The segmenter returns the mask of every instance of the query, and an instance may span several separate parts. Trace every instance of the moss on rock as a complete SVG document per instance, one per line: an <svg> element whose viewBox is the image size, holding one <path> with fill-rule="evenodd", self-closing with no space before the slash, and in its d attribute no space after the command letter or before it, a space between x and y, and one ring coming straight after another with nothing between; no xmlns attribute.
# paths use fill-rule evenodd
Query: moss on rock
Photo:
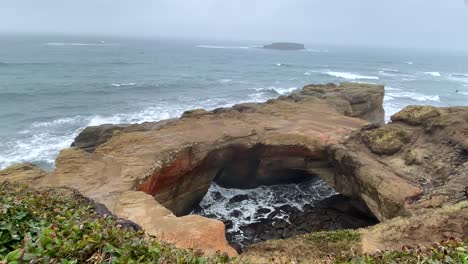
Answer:
<svg viewBox="0 0 468 264"><path fill-rule="evenodd" d="M396 127L384 126L379 128L367 131L363 131L361 138L368 148L373 152L377 154L386 154L390 155L394 154L400 150L404 145L404 144L409 142L411 138L411 132L408 131L402 128Z"/></svg>
<svg viewBox="0 0 468 264"><path fill-rule="evenodd" d="M391 117L391 121L401 121L412 125L416 125L423 124L427 120L431 118L437 117L441 115L440 111L437 107L429 106L408 106L401 111Z"/></svg>

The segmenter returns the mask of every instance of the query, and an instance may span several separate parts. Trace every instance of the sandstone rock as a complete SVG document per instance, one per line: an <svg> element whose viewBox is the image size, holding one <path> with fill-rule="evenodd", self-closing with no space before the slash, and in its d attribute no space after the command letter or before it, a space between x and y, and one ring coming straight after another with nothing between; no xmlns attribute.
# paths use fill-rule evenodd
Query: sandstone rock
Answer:
<svg viewBox="0 0 468 264"><path fill-rule="evenodd" d="M398 128L387 126L367 131L362 131L362 139L367 146L376 154L387 154L391 155L399 151L404 145L410 141L411 135L408 131L402 128Z"/></svg>
<svg viewBox="0 0 468 264"><path fill-rule="evenodd" d="M6 168L6 169L0 171L0 183L6 181L29 184L34 182L34 181L46 176L46 172L41 169L37 166L33 164L29 163L23 163L19 164L16 164Z"/></svg>
<svg viewBox="0 0 468 264"><path fill-rule="evenodd" d="M464 199L464 190L468 183L468 158L466 152L466 144L467 138L464 134L468 127L468 107L440 108L410 106L395 114L392 123L382 126L368 126L352 134L348 140L342 145L334 145L329 147L331 162L337 169L334 176L328 179L338 192L354 197L358 196L365 201L376 217L383 221L399 216L409 215L425 208L440 207L453 204Z"/></svg>
<svg viewBox="0 0 468 264"><path fill-rule="evenodd" d="M209 112L197 111L187 113L181 119L133 125L107 125L86 129L74 142L74 147L62 151L56 161L56 169L48 174L31 165L20 165L0 172L0 180L19 179L37 187L52 187L65 186L75 188L84 195L106 206L114 215L134 222L151 234L180 246L198 248L210 253L220 250L232 255L237 254L227 243L222 222L193 215L185 216L202 198L213 181L218 181L230 186L251 186L291 180L297 177L319 176L344 195L365 202L367 207L360 211L370 210L381 222L400 216L421 215L428 209L428 218L434 207L443 209L467 198L468 107L440 108L411 107L394 116L392 123L384 126L370 125L358 130L369 123L383 123L383 86L345 83L340 85L331 84L307 86L300 92L261 104L243 104L228 108L217 109ZM466 214L466 210L457 210L463 220ZM412 135L408 141L406 135Z"/></svg>
<svg viewBox="0 0 468 264"><path fill-rule="evenodd" d="M408 106L403 110L392 116L391 119L393 121L401 121L414 125L419 125L425 122L430 118L432 118L440 116L440 112L437 107L429 106Z"/></svg>
<svg viewBox="0 0 468 264"><path fill-rule="evenodd" d="M404 218L400 217L362 231L362 248L364 253L373 253L376 249L385 250L399 250L405 245L409 245L413 246L420 245L430 247L432 243L448 239L452 237L464 239L468 237L468 203L467 201L434 210L427 210L420 212L409 218Z"/></svg>
<svg viewBox="0 0 468 264"><path fill-rule="evenodd" d="M360 118L373 122L383 122L383 86L344 83L340 85L322 85L306 88L300 92L261 104L243 104L228 108L222 108L207 112L200 110L186 113L183 118L153 123L114 126L106 125L87 129L76 138L72 148L64 150L58 155L54 171L33 181L33 186L66 186L76 188L84 195L106 206L115 216L133 221L149 233L182 247L200 248L206 252L223 251L232 255L236 252L227 245L223 224L218 221L197 216L185 216L203 197L214 180L234 185L251 186L285 180L298 174L330 177L332 170L326 161L326 148L341 141L353 131L368 123Z"/></svg>
<svg viewBox="0 0 468 264"><path fill-rule="evenodd" d="M298 236L287 239L265 241L254 245L247 249L240 257L250 263L289 263L293 261L299 263L309 263L312 259L318 263L328 263L330 253L339 254L346 253L350 254L357 253L363 253L372 254L386 250L400 250L405 245L409 245L415 248L418 246L426 247L430 247L432 243L451 238L451 237L465 239L468 237L468 202L457 203L457 204L433 210L427 210L421 211L409 218L399 217L379 224L369 228L356 230L360 233L360 238L355 241L334 242L329 244L319 245L308 240L306 236ZM341 252L340 247L347 249L347 252Z"/></svg>

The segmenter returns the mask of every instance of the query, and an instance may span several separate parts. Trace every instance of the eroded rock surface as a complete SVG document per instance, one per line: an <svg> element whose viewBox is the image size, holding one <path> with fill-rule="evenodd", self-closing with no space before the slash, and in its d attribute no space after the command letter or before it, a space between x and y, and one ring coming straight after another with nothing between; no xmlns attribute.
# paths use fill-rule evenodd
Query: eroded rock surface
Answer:
<svg viewBox="0 0 468 264"><path fill-rule="evenodd" d="M299 173L329 177L333 174L324 156L327 146L337 143L355 130L370 122L383 122L383 86L345 83L340 85L309 85L300 92L260 104L248 103L207 111L203 109L187 111L180 119L132 125L107 125L88 128L76 138L72 148L63 150L56 159L56 169L50 173L37 172L30 183L35 186L45 186L54 187L63 186L75 188L84 195L106 206L116 216L133 221L151 234L183 247L199 248L210 254L218 250L233 255L237 253L226 242L223 222L198 216L182 216L201 200L215 178L227 185L252 186L290 180ZM11 168L2 174L11 174Z"/></svg>
<svg viewBox="0 0 468 264"><path fill-rule="evenodd" d="M332 162L337 170L331 182L338 192L354 197L359 196L366 202L372 212L382 221L393 218L397 216L408 215L420 209L429 208L436 208L456 203L467 199L466 192L468 184L468 107L461 107L439 108L428 106L409 106L393 116L391 123L383 126L375 125L367 126L358 131L353 133L345 143L331 146L329 151Z"/></svg>

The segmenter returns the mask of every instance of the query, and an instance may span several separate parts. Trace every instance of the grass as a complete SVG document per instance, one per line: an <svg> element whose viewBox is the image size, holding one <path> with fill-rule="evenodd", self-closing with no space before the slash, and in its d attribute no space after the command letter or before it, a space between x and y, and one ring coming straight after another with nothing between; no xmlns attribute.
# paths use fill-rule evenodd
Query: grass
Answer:
<svg viewBox="0 0 468 264"><path fill-rule="evenodd" d="M219 254L211 257L205 256L199 251L178 249L171 245L163 243L145 235L143 231L136 231L124 228L117 219L111 216L105 217L96 213L94 203L70 189L36 190L26 186L10 183L3 183L0 187L0 264L39 263L159 263L163 264L184 263L198 264L219 263L240 263L240 260ZM431 249L406 247L399 251L378 252L378 254L365 255L359 252L360 232L353 230L339 230L307 234L301 237L308 245L309 253L320 252L320 255L304 253L310 256L304 263L314 262L355 264L406 263L422 264L427 263L459 263L468 264L468 249L464 241L452 239L436 244ZM284 256L291 259L295 256Z"/></svg>
<svg viewBox="0 0 468 264"><path fill-rule="evenodd" d="M76 193L64 190L35 190L27 187L9 183L3 183L0 188L0 263L110 263L192 263L196 264L209 263L226 263L231 260L226 256L218 255L208 258L198 251L182 250L147 237L143 231L136 231L123 228L114 217L102 217L95 212L93 203Z"/></svg>
<svg viewBox="0 0 468 264"><path fill-rule="evenodd" d="M433 247L430 248L420 247L413 248L405 245L401 250L395 251L377 252L371 255L342 256L338 257L334 260L335 263L356 264L372 264L393 263L397 264L401 263L410 264L468 264L468 249L465 242L451 238L440 243L434 243Z"/></svg>
<svg viewBox="0 0 468 264"><path fill-rule="evenodd" d="M304 235L303 237L306 243L312 244L313 248L319 252L319 256L321 257L330 256L328 255L336 256L349 253L355 250L360 250L358 245L361 236L359 232L354 230L338 230L336 231L325 231L312 233Z"/></svg>

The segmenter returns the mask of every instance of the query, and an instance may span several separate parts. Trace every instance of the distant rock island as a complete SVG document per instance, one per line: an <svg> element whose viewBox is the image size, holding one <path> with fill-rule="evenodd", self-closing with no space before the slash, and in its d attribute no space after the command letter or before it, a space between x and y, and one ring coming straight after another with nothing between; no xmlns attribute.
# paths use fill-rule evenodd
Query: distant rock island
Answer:
<svg viewBox="0 0 468 264"><path fill-rule="evenodd" d="M277 42L268 45L264 45L263 48L266 49L285 50L304 50L306 45L298 43L280 42Z"/></svg>

